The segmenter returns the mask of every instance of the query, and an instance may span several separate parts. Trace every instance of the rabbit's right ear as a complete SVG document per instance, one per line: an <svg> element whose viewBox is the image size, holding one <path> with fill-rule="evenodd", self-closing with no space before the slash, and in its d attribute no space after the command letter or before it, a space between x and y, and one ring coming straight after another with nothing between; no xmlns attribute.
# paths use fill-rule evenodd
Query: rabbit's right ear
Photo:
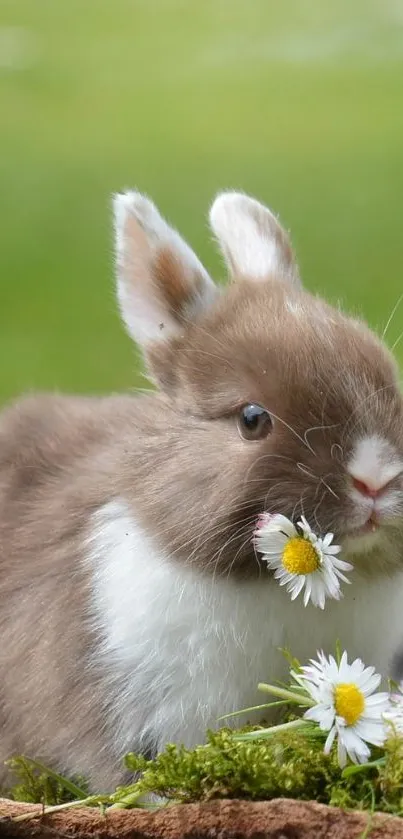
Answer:
<svg viewBox="0 0 403 839"><path fill-rule="evenodd" d="M197 257L176 231L167 224L151 201L140 193L131 191L121 194L116 194L113 201L115 228L117 284L117 294L122 316L130 335L142 346L180 334L185 323L197 316L200 311L208 307L216 297L217 289Z"/></svg>
<svg viewBox="0 0 403 839"><path fill-rule="evenodd" d="M232 192L223 192L217 196L210 210L210 223L233 277L244 277L252 281L265 282L275 277L296 286L300 285L299 273L288 235L275 216L270 210L255 199L242 193Z"/></svg>

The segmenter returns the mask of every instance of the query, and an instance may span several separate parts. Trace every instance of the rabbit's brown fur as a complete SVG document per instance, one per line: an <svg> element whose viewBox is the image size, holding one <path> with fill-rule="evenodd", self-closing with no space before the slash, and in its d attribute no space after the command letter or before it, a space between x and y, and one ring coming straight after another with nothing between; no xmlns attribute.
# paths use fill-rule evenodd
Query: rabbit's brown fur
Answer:
<svg viewBox="0 0 403 839"><path fill-rule="evenodd" d="M117 199L118 294L128 330L142 343L150 374L160 390L146 395L99 398L32 396L5 410L0 420L0 707L2 758L21 751L41 758L66 772L86 774L92 786L109 787L120 778L119 761L124 748L159 749L171 738L195 743L218 715L253 703L257 680L282 674L275 652L281 641L292 639L294 655L311 654L350 623L351 652L364 655L364 642L385 676L403 635L394 623L400 603L390 604L390 592L402 592L403 412L395 365L385 348L367 327L301 290L287 235L268 211L243 196L226 197L211 218L233 274L231 285L220 293L197 260L144 197L130 194ZM356 565L356 580L344 604L331 603L323 615L289 602L255 554L252 537L257 516L266 509L294 518L304 513L316 531L332 530ZM380 511L382 526L372 541L349 540L349 530L362 525L365 503L352 494L350 464L360 440L368 440L378 458L373 480L394 467ZM272 431L264 440L246 441L238 431L240 409L249 402L265 406L272 416ZM247 258L243 264L242 237L245 228ZM372 615L378 640L367 629Z"/></svg>

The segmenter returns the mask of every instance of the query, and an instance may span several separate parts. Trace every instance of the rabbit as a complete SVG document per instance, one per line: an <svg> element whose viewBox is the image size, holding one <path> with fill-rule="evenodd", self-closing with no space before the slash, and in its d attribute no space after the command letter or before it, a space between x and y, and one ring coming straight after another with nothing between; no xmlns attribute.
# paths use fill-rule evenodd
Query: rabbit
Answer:
<svg viewBox="0 0 403 839"><path fill-rule="evenodd" d="M30 395L5 408L0 417L0 657L1 787L8 782L4 759L21 752L69 775L84 775L93 791L109 791L124 778L122 755L132 750L153 756L172 741L190 747L205 741L206 729L220 724L218 717L265 701L257 690L258 681L285 679L288 665L278 648L287 647L303 662L321 648L332 653L337 638L351 656L360 656L388 678L403 629L403 406L396 363L384 345L362 320L344 314L303 289L289 236L273 213L255 199L233 191L219 193L210 210L210 225L228 267L229 283L216 285L191 249L165 221L149 198L130 190L114 197L117 297L124 325L142 349L151 388L145 393L104 397ZM332 531L354 569L341 601L327 601L325 611L291 600L256 554L253 538L256 520L263 511L282 513L295 521L303 513L317 533ZM241 715L232 724L247 722Z"/></svg>

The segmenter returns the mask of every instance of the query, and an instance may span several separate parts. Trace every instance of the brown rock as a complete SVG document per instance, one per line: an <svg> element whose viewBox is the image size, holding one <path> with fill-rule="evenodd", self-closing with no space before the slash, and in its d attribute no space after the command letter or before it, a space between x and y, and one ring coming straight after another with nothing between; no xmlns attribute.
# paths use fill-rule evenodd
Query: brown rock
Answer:
<svg viewBox="0 0 403 839"><path fill-rule="evenodd" d="M41 817L31 821L13 822L11 816L41 808L0 799L0 839L27 839L31 837L38 839L65 839L69 837L80 839L178 839L360 839L369 825L369 816L364 813L350 813L316 803L279 799L268 802L254 802L223 800L168 807L153 813L138 810L109 812L103 817L97 809L79 808ZM403 839L403 819L377 814L372 820L369 833L371 839Z"/></svg>

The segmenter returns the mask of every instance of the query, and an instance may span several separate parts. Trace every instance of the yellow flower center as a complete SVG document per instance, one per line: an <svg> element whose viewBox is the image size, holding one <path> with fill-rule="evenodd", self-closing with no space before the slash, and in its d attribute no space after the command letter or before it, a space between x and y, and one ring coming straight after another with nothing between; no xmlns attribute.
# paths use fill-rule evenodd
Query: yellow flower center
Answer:
<svg viewBox="0 0 403 839"><path fill-rule="evenodd" d="M285 569L290 573L300 575L304 575L312 573L318 569L320 565L320 559L313 545L309 540L299 536L295 536L288 540L283 550L282 557L282 563Z"/></svg>
<svg viewBox="0 0 403 839"><path fill-rule="evenodd" d="M334 701L336 714L342 717L348 725L354 725L357 721L364 710L365 706L365 699L363 694L354 683L340 683L335 687L334 696Z"/></svg>

